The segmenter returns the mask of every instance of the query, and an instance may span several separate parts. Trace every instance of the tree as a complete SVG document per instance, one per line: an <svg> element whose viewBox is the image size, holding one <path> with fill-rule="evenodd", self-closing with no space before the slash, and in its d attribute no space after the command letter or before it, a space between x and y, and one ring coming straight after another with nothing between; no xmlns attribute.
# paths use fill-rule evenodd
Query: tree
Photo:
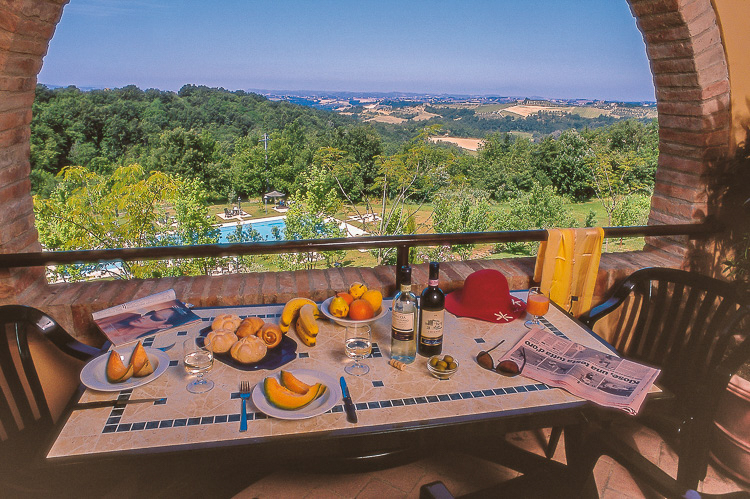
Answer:
<svg viewBox="0 0 750 499"><path fill-rule="evenodd" d="M589 164L594 156L594 151L586 138L575 130L569 130L562 133L557 142L556 153L550 165L549 177L558 194L565 195L577 201L582 201L590 198L593 194L592 184L593 180Z"/></svg>
<svg viewBox="0 0 750 499"><path fill-rule="evenodd" d="M429 137L439 131L439 127L432 126L423 129L405 152L383 159L380 166L379 176L375 184L381 193L380 206L381 219L365 223L366 230L375 235L413 234L427 222L417 224L415 216L422 206L425 200L422 194L425 188L434 189L447 185L444 166L428 161ZM373 251L379 265L395 262L396 256L396 248L379 248ZM368 202L367 207L374 214L372 206ZM365 219L361 213L359 219Z"/></svg>
<svg viewBox="0 0 750 499"><path fill-rule="evenodd" d="M218 145L208 132L200 132L196 130L189 130L180 127L163 132L159 138L159 142L150 159L149 165L152 170L174 174L184 177L199 178L205 186L218 187L218 183L214 181L212 186L212 182L218 169L215 164L218 158Z"/></svg>
<svg viewBox="0 0 750 499"><path fill-rule="evenodd" d="M49 199L34 197L35 213L41 242L47 249L62 250L124 248L182 244L184 238L194 243L214 243L218 241L218 232L210 225L205 204L205 194L197 180L186 181L158 172L147 173L139 164L116 168L111 176L96 173L79 166L64 168L57 177L58 183ZM64 280L83 279L95 271L117 278L144 277L205 273L209 272L214 261L210 260L186 263L177 260L169 262L122 262L118 264L102 264L59 266L53 276ZM174 224L166 211L170 206L175 210Z"/></svg>
<svg viewBox="0 0 750 499"><path fill-rule="evenodd" d="M229 183L233 191L247 197L260 195L266 192L269 174L267 170L263 145L259 143L259 137L254 135L248 135L237 140L234 145L234 151L230 160L230 168Z"/></svg>
<svg viewBox="0 0 750 499"><path fill-rule="evenodd" d="M289 209L286 214L284 234L286 240L297 240L344 237L345 233L339 226L335 219L320 212L314 211L316 202L309 197L292 198ZM340 263L344 256L345 251L336 251L320 252L311 251L307 252L280 254L277 261L280 267L285 270L312 269L320 259L324 259L327 267L331 267L336 263Z"/></svg>
<svg viewBox="0 0 750 499"><path fill-rule="evenodd" d="M552 186L543 187L535 183L529 193L525 193L510 202L510 211L501 213L495 221L495 230L519 230L542 229L561 227L571 227L576 224L568 209L565 208L565 199L560 196L556 195ZM522 252L530 252L533 247L532 243L506 243L497 245L495 249L517 253Z"/></svg>
<svg viewBox="0 0 750 499"><path fill-rule="evenodd" d="M483 232L490 228L491 222L488 216L489 211L489 205L487 193L466 188L442 191L435 201L435 206L433 214L433 229L434 233ZM463 261L470 257L475 244L462 244L458 245L450 245L450 249L458 254ZM431 258L441 258L441 247L431 252Z"/></svg>

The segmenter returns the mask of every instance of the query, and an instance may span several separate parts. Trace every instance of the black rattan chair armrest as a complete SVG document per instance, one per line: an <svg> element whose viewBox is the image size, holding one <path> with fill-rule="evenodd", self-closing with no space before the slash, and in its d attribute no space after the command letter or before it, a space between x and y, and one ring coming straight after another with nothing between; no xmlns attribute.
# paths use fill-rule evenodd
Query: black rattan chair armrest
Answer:
<svg viewBox="0 0 750 499"><path fill-rule="evenodd" d="M21 305L0 306L0 322L5 324L17 322L34 326L39 332L63 352L72 357L85 361L101 354L108 345L104 345L103 349L87 345L75 339L62 328L59 324L46 314L32 307Z"/></svg>
<svg viewBox="0 0 750 499"><path fill-rule="evenodd" d="M627 280L617 287L606 301L590 310L579 317L580 321L590 328L593 328L594 324L603 317L615 310L626 300L633 290L636 284L628 278Z"/></svg>

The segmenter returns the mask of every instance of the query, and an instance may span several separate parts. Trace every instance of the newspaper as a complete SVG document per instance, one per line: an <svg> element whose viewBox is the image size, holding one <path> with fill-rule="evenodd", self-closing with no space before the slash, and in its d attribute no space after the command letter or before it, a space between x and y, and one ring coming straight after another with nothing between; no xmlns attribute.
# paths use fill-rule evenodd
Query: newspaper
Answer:
<svg viewBox="0 0 750 499"><path fill-rule="evenodd" d="M510 360L522 367L522 375L554 387L562 388L575 395L603 406L617 408L633 415L637 414L650 388L660 373L660 370L578 344L542 329L533 328L498 361Z"/></svg>
<svg viewBox="0 0 750 499"><path fill-rule="evenodd" d="M183 303L176 299L175 291L172 289L155 294L100 311L94 313L93 318L96 324L115 346L119 346L141 338L173 330L180 327L200 321L200 318Z"/></svg>

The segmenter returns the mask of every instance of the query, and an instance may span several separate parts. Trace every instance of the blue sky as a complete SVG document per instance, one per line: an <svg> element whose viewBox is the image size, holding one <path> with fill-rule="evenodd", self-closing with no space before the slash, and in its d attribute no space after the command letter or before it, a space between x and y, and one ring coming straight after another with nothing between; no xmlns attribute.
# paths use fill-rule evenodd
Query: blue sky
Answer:
<svg viewBox="0 0 750 499"><path fill-rule="evenodd" d="M40 84L115 87L134 84L142 88L176 90L189 83L235 89L307 90L483 94L619 100L654 100L654 90L643 41L625 0L430 0L319 0L212 0L70 0L52 40L39 77Z"/></svg>

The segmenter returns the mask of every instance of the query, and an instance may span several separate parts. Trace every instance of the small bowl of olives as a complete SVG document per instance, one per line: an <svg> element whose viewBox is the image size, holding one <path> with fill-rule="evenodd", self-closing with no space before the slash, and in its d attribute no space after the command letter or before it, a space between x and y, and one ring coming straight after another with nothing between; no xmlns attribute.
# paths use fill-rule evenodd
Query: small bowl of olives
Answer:
<svg viewBox="0 0 750 499"><path fill-rule="evenodd" d="M459 365L458 361L452 355L437 355L430 358L427 364L427 368L431 375L437 379L446 380L450 378L457 370Z"/></svg>

